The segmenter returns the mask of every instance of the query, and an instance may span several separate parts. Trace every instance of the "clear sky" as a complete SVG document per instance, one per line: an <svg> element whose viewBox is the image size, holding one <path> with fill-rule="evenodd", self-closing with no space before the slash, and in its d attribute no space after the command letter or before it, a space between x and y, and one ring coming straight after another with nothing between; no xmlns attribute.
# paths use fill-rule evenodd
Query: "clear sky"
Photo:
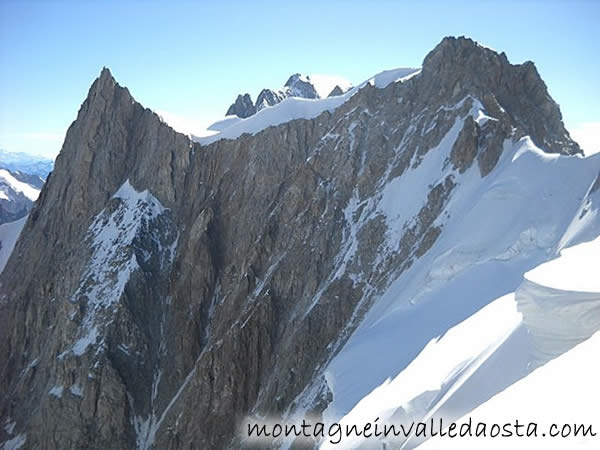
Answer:
<svg viewBox="0 0 600 450"><path fill-rule="evenodd" d="M356 84L382 70L398 67L419 67L425 55L446 35L465 35L507 54L513 64L533 59L562 111L568 128L587 139L600 136L600 0L564 1L334 1L243 1L185 2L61 0L56 1L0 0L0 148L54 156L59 150L67 128L74 118L91 85L103 66L108 66L118 82L128 87L139 102L181 123L203 124L221 117L239 92L250 92L254 98L262 87L280 88L291 73L341 75Z"/></svg>

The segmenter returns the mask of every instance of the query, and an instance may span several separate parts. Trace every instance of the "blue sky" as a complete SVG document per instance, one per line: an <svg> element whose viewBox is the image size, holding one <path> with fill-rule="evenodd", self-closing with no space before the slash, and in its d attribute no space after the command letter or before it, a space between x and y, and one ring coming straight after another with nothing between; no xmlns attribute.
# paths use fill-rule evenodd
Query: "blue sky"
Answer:
<svg viewBox="0 0 600 450"><path fill-rule="evenodd" d="M568 129L596 138L600 123L600 2L592 0L566 1L427 1L387 1L219 2L66 1L0 0L0 148L54 156L59 151L65 133L102 66L108 66L117 80L128 88L139 102L182 123L204 124L221 117L239 92L250 92L254 98L262 87L280 87L292 72L341 75L355 84L389 67L419 67L425 55L446 35L465 35L507 54L513 64L533 59L562 111Z"/></svg>

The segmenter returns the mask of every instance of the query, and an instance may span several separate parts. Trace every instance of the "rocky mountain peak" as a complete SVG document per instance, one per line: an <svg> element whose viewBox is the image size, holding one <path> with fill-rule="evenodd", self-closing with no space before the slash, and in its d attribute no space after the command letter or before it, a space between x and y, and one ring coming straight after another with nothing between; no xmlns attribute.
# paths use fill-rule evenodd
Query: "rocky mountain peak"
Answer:
<svg viewBox="0 0 600 450"><path fill-rule="evenodd" d="M236 100L228 109L226 115L236 115L241 118L246 118L267 107L273 106L290 97L295 97L311 99L316 99L320 97L310 79L310 78L299 73L295 73L289 77L282 89L276 90L266 88L261 90L257 98L256 103L253 103L249 94L239 95Z"/></svg>
<svg viewBox="0 0 600 450"><path fill-rule="evenodd" d="M88 98L96 94L102 94L106 98L108 94L112 93L118 84L110 71L108 67L103 67L98 78L94 82L91 87L88 93Z"/></svg>
<svg viewBox="0 0 600 450"><path fill-rule="evenodd" d="M231 115L235 115L241 118L246 118L256 113L256 109L249 94L245 93L247 94L242 95L238 95L235 102L229 107L226 113L227 116Z"/></svg>
<svg viewBox="0 0 600 450"><path fill-rule="evenodd" d="M284 85L284 87L289 87L293 85L297 82L300 81L304 81L305 83L307 79L308 80L309 77L306 77L306 80L302 80L303 76L299 73L295 73L290 76Z"/></svg>
<svg viewBox="0 0 600 450"><path fill-rule="evenodd" d="M435 48L428 53L424 60L423 65L424 70L431 69L433 70L442 68L452 64L465 64L469 65L475 62L486 62L496 65L509 64L508 59L504 53L498 53L494 50L488 47L482 45L472 39L463 36L459 37L448 36L444 38Z"/></svg>
<svg viewBox="0 0 600 450"><path fill-rule="evenodd" d="M102 116L106 114L110 114L113 122L117 115L127 110L131 110L135 104L140 106L133 98L128 89L119 85L108 68L104 67L89 89L88 94L79 111L77 121L73 123L68 132L74 127L86 127L100 121ZM64 143L68 143L68 133L67 138Z"/></svg>
<svg viewBox="0 0 600 450"><path fill-rule="evenodd" d="M481 100L488 111L498 110L497 114L505 114L512 126L518 126L520 135L529 135L539 147L549 152L571 154L582 153L577 143L573 141L563 124L559 106L550 96L546 86L533 63L529 61L519 64L511 64L504 53L499 53L466 37L446 37L425 57L422 69L422 75L432 97L437 97L440 102L457 102L469 95L475 96Z"/></svg>
<svg viewBox="0 0 600 450"><path fill-rule="evenodd" d="M314 86L311 81L309 76L302 76L299 72L289 77L283 88L289 88L291 96L298 97L314 99L315 98L320 98Z"/></svg>
<svg viewBox="0 0 600 450"><path fill-rule="evenodd" d="M328 95L328 98L338 96L343 94L344 92L340 86L338 85L336 85Z"/></svg>
<svg viewBox="0 0 600 450"><path fill-rule="evenodd" d="M98 78L102 80L105 80L110 81L115 84L115 80L109 68L105 66L102 69L100 74Z"/></svg>

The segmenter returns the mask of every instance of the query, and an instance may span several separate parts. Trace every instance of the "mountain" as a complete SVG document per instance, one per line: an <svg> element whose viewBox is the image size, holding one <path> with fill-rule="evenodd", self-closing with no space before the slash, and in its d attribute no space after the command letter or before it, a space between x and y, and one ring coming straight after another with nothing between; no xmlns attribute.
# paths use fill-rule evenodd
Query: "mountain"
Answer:
<svg viewBox="0 0 600 450"><path fill-rule="evenodd" d="M249 94L238 95L235 102L230 106L226 113L226 116L234 115L242 118L246 118L256 113L256 108L253 103Z"/></svg>
<svg viewBox="0 0 600 450"><path fill-rule="evenodd" d="M560 111L532 62L512 65L507 57L466 38L446 38L425 57L422 68L384 71L342 95L323 99L290 98L195 142L172 130L154 112L139 105L105 68L93 83L67 135L53 171L29 215L0 279L0 423L0 442L32 448L239 448L245 446L237 432L248 416L294 421L307 415L346 422L377 410L382 393L391 413L404 414L404 399L420 415L449 391L428 389L448 374L458 374L457 383L472 372L451 366L462 355L444 352L430 372L409 369L428 355L431 345L448 333L449 349L455 349L452 330L500 297L520 290L525 272L558 256L563 247L597 237L599 157L585 157L563 125ZM528 374L514 370L511 380L469 379L471 392L493 386L466 406L473 408L504 385ZM504 325L493 313L479 330L489 326L489 343ZM484 342L472 354L488 355ZM392 383L397 376L414 384ZM551 357L568 348L556 346ZM282 441L284 449L296 442Z"/></svg>
<svg viewBox="0 0 600 450"><path fill-rule="evenodd" d="M6 169L0 168L0 224L17 220L25 216L32 207L39 194L40 190L44 183L44 179L37 175L26 174L19 171L12 172Z"/></svg>
<svg viewBox="0 0 600 450"><path fill-rule="evenodd" d="M235 115L241 118L246 118L251 116L265 108L273 106L290 97L309 99L317 99L321 98L317 92L317 88L311 80L309 76L304 76L298 73L296 73L287 80L283 88L278 90L264 89L259 93L255 104L253 103L249 94L239 95L234 103L228 108L226 116Z"/></svg>
<svg viewBox="0 0 600 450"><path fill-rule="evenodd" d="M336 85L333 90L329 93L328 97L333 97L338 96L343 94L344 92L340 86L338 85Z"/></svg>
<svg viewBox="0 0 600 450"><path fill-rule="evenodd" d="M18 171L19 172L38 176L45 180L52 170L54 162L51 159L26 153L18 152L9 152L0 148L0 167L14 172Z"/></svg>

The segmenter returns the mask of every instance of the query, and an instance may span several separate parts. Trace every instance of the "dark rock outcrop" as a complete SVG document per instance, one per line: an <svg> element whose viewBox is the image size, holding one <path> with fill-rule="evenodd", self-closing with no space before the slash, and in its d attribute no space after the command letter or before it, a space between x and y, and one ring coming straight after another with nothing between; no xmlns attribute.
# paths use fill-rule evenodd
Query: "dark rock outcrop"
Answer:
<svg viewBox="0 0 600 450"><path fill-rule="evenodd" d="M253 103L249 94L239 95L236 100L229 108L226 113L226 115L235 115L241 118L246 118L256 113L256 109Z"/></svg>
<svg viewBox="0 0 600 450"><path fill-rule="evenodd" d="M286 97L284 93L276 91L269 89L263 89L259 94L257 98L256 105L256 110L259 111L267 107L273 106L283 101Z"/></svg>
<svg viewBox="0 0 600 450"><path fill-rule="evenodd" d="M328 98L338 96L343 94L344 92L339 85L336 85L328 95Z"/></svg>

